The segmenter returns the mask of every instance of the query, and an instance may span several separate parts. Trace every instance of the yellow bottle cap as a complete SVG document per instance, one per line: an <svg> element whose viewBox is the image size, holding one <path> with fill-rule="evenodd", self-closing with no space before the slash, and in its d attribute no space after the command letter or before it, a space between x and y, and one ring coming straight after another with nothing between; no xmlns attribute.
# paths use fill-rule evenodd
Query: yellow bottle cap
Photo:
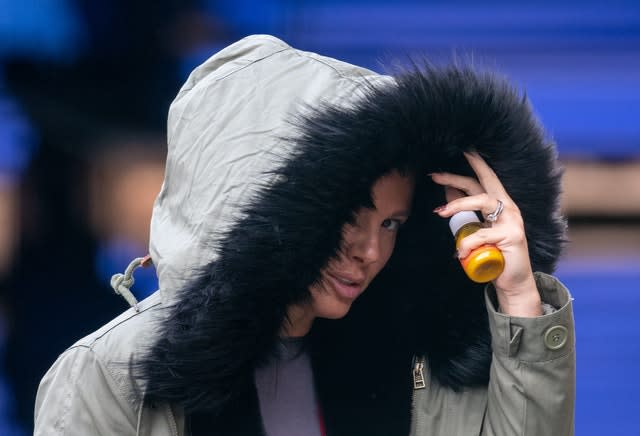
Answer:
<svg viewBox="0 0 640 436"><path fill-rule="evenodd" d="M501 274L504 269L504 258L502 252L494 246L488 245L484 245L474 250L465 258L461 260L462 265L469 278L475 282L480 283L485 283L495 279Z"/></svg>

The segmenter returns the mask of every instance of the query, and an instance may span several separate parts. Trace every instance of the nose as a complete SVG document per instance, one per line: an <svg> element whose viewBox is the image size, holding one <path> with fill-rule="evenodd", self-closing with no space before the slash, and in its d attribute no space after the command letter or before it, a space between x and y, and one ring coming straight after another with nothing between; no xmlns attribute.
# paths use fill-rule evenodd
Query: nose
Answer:
<svg viewBox="0 0 640 436"><path fill-rule="evenodd" d="M348 254L350 258L359 263L364 264L370 264L376 262L380 257L380 244L378 232L371 232L361 229L359 229L351 235L352 237L348 244Z"/></svg>

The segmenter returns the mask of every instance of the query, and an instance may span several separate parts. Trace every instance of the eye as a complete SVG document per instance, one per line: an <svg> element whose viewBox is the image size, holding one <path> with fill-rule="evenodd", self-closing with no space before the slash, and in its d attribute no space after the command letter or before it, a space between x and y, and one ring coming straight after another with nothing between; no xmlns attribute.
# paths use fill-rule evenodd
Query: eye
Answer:
<svg viewBox="0 0 640 436"><path fill-rule="evenodd" d="M385 219L382 223L382 227L388 230L393 231L398 231L400 227L401 227L403 223L399 220L395 219Z"/></svg>

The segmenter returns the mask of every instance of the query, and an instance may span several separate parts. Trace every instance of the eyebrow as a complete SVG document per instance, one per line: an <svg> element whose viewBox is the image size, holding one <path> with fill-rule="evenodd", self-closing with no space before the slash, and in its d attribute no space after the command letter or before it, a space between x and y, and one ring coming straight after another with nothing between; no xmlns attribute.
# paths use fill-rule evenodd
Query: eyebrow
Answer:
<svg viewBox="0 0 640 436"><path fill-rule="evenodd" d="M400 211L396 211L389 215L389 217L394 218L401 218L399 217L409 218L412 211L408 210L398 210ZM379 210L374 204L373 207L368 207L365 209L369 209L375 211L379 211Z"/></svg>
<svg viewBox="0 0 640 436"><path fill-rule="evenodd" d="M391 217L394 218L404 217L407 218L410 216L410 211L409 211L401 210L403 211L398 211L391 214Z"/></svg>

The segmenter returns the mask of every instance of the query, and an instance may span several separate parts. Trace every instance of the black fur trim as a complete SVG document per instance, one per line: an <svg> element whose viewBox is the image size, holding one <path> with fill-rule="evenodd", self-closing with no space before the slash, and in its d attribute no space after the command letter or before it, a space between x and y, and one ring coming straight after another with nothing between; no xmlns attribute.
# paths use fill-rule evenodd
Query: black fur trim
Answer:
<svg viewBox="0 0 640 436"><path fill-rule="evenodd" d="M208 410L214 415L251 388L254 370L273 349L288 304L310 298L307 289L318 277L318 272L338 248L341 229L357 209L371 205L370 189L377 178L396 168L416 174L417 186L412 217L401 232L392 260L342 321L316 321L311 336L314 367L321 399L332 434L355 434L343 429L358 422L360 434L408 434L410 364L413 353L427 353L434 377L442 384L455 389L487 383L492 352L481 286L469 281L452 255L455 247L446 222L430 211L444 201L443 189L425 177L428 172L445 171L473 175L461 152L476 149L494 169L523 215L533 269L552 273L564 242L565 222L559 213L560 171L553 142L546 139L526 99L499 77L456 66L441 68L426 66L397 75L397 85L369 89L366 97L351 109L324 107L296 122L295 153L286 157L276 172L281 176L274 185L259 192L235 226L218 243L220 260L206 268L199 280L179 292L178 303L169 309L170 316L162 324L163 334L136 367L150 397L184 406L188 411ZM376 419L360 419L385 410L388 426ZM360 404L359 412L344 413L347 404ZM362 422L369 422L372 428L362 432Z"/></svg>

